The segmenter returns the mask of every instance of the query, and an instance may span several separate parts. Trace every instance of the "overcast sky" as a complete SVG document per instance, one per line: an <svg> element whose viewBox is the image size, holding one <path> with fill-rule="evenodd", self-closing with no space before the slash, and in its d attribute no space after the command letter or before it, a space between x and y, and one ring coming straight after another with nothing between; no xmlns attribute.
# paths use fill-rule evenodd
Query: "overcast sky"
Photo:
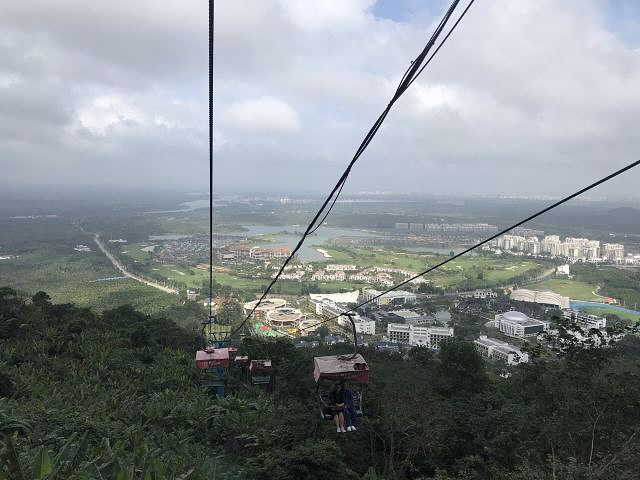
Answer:
<svg viewBox="0 0 640 480"><path fill-rule="evenodd" d="M348 190L467 194L564 194L640 157L640 4L634 1L544 0L477 0L454 34L422 76L400 100L349 179ZM207 2L197 0L0 0L0 183L24 184L180 188L190 191L206 189L208 167L207 132ZM387 103L400 76L424 44L447 4L437 1L401 0L220 0L216 2L215 93L216 188L220 191L323 191L332 186L377 115ZM638 196L640 168L598 193Z"/></svg>

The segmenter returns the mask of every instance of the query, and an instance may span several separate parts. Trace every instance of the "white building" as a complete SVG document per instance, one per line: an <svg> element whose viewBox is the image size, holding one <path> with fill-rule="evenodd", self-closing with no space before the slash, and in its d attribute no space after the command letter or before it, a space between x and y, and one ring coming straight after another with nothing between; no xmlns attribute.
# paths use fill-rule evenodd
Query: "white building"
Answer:
<svg viewBox="0 0 640 480"><path fill-rule="evenodd" d="M569 276L570 274L570 265L568 264L564 264L566 265L561 265L557 266L556 271L556 275L564 275Z"/></svg>
<svg viewBox="0 0 640 480"><path fill-rule="evenodd" d="M357 313L354 317L354 322L356 330L356 333L362 334L375 335L376 331L376 325L375 321L365 317L360 317ZM345 316L340 316L337 321L339 325L347 328L351 328L351 324L349 319Z"/></svg>
<svg viewBox="0 0 640 480"><path fill-rule="evenodd" d="M464 297L469 298L480 299L497 298L497 293L490 289L478 289L473 292L468 294L463 295Z"/></svg>
<svg viewBox="0 0 640 480"><path fill-rule="evenodd" d="M513 337L526 337L535 336L547 330L548 330L548 323L528 317L528 316L520 312L514 311L509 311L504 313L495 315L494 322L494 327L498 329L505 335Z"/></svg>
<svg viewBox="0 0 640 480"><path fill-rule="evenodd" d="M325 270L328 271L356 271L357 269L358 268L354 265L334 264L328 264L330 265L326 265Z"/></svg>
<svg viewBox="0 0 640 480"><path fill-rule="evenodd" d="M416 295L410 292L399 290L388 292L372 301L378 305L399 305L414 304L416 301ZM382 292L372 289L363 289L363 296L364 300L369 300L381 294Z"/></svg>
<svg viewBox="0 0 640 480"><path fill-rule="evenodd" d="M620 244L604 243L602 246L602 257L606 258L609 261L616 262L624 258L624 246Z"/></svg>
<svg viewBox="0 0 640 480"><path fill-rule="evenodd" d="M474 341L476 349L479 353L488 358L495 358L504 361L509 365L515 365L521 363L527 363L529 359L528 354L522 351L516 347L506 342L485 336L481 336Z"/></svg>
<svg viewBox="0 0 640 480"><path fill-rule="evenodd" d="M442 341L448 338L452 338L454 333L453 328L429 327L424 327L411 325L392 323L387 324L387 336L390 341L400 343L416 346L424 346L433 349L438 349Z"/></svg>
<svg viewBox="0 0 640 480"><path fill-rule="evenodd" d="M341 271L337 271L334 273L330 273L323 271L318 271L312 275L311 280L314 281L323 281L327 282L332 281L345 281L346 277L345 273Z"/></svg>
<svg viewBox="0 0 640 480"><path fill-rule="evenodd" d="M606 328L606 324L607 322L606 318L595 315L589 314L577 310L567 309L563 311L563 315L565 319L571 322L578 324L581 328L586 329L602 329Z"/></svg>
<svg viewBox="0 0 640 480"><path fill-rule="evenodd" d="M562 296L550 291L539 291L541 292L525 289L516 289L511 293L510 298L516 301L530 302L557 307L563 309L570 308L570 301L569 297Z"/></svg>

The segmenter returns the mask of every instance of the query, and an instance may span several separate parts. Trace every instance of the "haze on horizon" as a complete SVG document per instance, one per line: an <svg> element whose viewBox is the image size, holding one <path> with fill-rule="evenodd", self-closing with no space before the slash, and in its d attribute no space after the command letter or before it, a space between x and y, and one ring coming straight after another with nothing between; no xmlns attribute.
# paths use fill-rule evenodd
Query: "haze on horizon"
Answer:
<svg viewBox="0 0 640 480"><path fill-rule="evenodd" d="M640 138L636 128L640 105L640 5L632 1L495 0L477 1L435 60L398 103L350 177L346 190L465 195L564 195L640 157ZM204 192L207 188L207 2L188 2L44 0L36 3L4 0L0 22L0 185L13 187L165 188ZM409 61L419 52L448 3L434 2L427 8L416 0L320 0L312 2L288 0L218 0L216 7L215 93L216 192L323 192L332 186L377 115L384 108ZM640 171L632 171L593 194L637 196Z"/></svg>

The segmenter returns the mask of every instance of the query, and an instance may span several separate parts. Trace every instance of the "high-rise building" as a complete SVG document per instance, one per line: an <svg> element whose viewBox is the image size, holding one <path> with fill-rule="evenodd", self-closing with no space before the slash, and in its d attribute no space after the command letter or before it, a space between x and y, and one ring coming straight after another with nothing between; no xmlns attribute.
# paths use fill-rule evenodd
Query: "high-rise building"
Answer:
<svg viewBox="0 0 640 480"><path fill-rule="evenodd" d="M616 261L624 259L624 246L620 244L604 243L602 246L602 256L606 258L607 260L612 261Z"/></svg>

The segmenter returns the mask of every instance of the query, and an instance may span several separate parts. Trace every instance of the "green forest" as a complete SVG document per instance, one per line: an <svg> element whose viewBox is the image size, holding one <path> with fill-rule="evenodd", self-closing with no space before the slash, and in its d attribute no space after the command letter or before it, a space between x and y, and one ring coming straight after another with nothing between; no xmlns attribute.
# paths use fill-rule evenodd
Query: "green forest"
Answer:
<svg viewBox="0 0 640 480"><path fill-rule="evenodd" d="M361 349L371 368L370 382L364 389L364 410L357 432L336 433L332 423L320 419L314 398L313 355L347 352L349 346L297 350L289 340L261 341L247 337L237 345L241 353L273 359L276 384L272 395L242 385L222 400L202 390L193 352L202 344L197 335L177 325L172 319L148 316L127 305L100 313L70 304L54 304L44 291L28 298L7 287L0 289L0 478L5 479L365 479L512 479L637 479L640 471L640 339L630 334L612 347L595 349L584 343L565 346L553 355L532 349L530 362L511 369L487 362L476 353L473 344L458 339L444 344L438 354L417 347L405 354Z"/></svg>

